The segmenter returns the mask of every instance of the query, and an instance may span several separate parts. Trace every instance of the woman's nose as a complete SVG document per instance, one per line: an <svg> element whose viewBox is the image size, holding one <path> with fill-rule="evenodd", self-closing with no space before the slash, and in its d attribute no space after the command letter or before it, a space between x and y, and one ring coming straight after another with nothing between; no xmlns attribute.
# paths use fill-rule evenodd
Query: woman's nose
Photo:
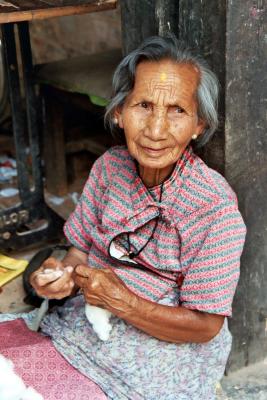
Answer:
<svg viewBox="0 0 267 400"><path fill-rule="evenodd" d="M145 136L149 137L150 139L155 141L160 140L162 140L166 138L168 130L168 124L166 116L162 113L152 113L149 118L147 122L147 125L145 131Z"/></svg>

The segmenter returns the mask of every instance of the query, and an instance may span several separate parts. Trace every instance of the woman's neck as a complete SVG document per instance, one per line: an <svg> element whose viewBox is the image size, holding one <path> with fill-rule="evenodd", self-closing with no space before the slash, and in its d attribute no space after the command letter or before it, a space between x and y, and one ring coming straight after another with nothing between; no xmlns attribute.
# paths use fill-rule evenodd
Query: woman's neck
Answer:
<svg viewBox="0 0 267 400"><path fill-rule="evenodd" d="M175 164L162 169L157 169L144 167L140 165L138 165L139 175L146 187L151 187L159 185L167 179L171 174L175 166Z"/></svg>

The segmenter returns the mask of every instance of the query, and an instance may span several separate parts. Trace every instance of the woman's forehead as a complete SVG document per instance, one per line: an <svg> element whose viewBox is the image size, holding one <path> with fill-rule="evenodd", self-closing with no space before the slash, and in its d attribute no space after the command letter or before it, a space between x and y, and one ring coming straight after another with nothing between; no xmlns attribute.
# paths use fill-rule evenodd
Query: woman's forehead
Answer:
<svg viewBox="0 0 267 400"><path fill-rule="evenodd" d="M152 95L154 90L165 90L179 91L184 90L191 94L196 92L199 80L199 73L198 68L190 64L179 64L169 60L162 60L158 62L154 61L146 61L142 62L137 66L135 80L134 91L146 91L148 95Z"/></svg>

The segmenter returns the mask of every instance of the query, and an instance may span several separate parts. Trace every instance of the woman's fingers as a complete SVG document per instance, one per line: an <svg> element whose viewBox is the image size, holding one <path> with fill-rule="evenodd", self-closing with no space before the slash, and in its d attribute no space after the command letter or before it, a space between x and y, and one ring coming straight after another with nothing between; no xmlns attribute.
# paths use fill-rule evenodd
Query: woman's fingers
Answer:
<svg viewBox="0 0 267 400"><path fill-rule="evenodd" d="M89 282L88 279L90 278L84 278L76 275L74 278L75 284L82 289L86 288L88 286Z"/></svg>
<svg viewBox="0 0 267 400"><path fill-rule="evenodd" d="M75 274L79 276L80 277L89 278L92 274L93 271L97 271L96 269L94 270L93 269L88 267L87 265L80 264L76 266L75 270Z"/></svg>
<svg viewBox="0 0 267 400"><path fill-rule="evenodd" d="M59 279L64 274L63 270L44 269L35 276L35 281L38 286L45 286L50 283Z"/></svg>
<svg viewBox="0 0 267 400"><path fill-rule="evenodd" d="M48 274L52 277L50 277L50 281L47 282L46 285L41 285L47 287L51 293L56 293L61 291L69 284L71 279L71 273L65 270L64 271L60 270L61 271L54 271L54 274ZM61 272L60 273L59 277L55 279L56 275L57 272ZM40 278L42 282L46 279L42 277ZM46 274L42 274L42 276L44 275Z"/></svg>
<svg viewBox="0 0 267 400"><path fill-rule="evenodd" d="M89 266L81 265L77 265L75 269L74 280L76 285L83 289L87 288L91 283L95 281L95 274L98 270L90 268L87 267Z"/></svg>
<svg viewBox="0 0 267 400"><path fill-rule="evenodd" d="M121 303L124 303L126 296L128 299L129 292L125 285L116 275L112 270L108 269L98 269L90 268L82 266L77 266L75 269L74 279L77 286L79 286L83 291L86 302L90 303L90 304L103 307L110 310L113 309L121 309Z"/></svg>
<svg viewBox="0 0 267 400"><path fill-rule="evenodd" d="M78 265L75 269L74 279L76 284L80 287L83 288L90 286L91 289L99 286L104 287L111 287L120 286L123 284L122 282L111 269L97 269L91 268L87 266L82 265Z"/></svg>
<svg viewBox="0 0 267 400"><path fill-rule="evenodd" d="M58 268L62 268L62 264L61 261L60 261L53 257L50 257L46 259L41 266L42 269L49 268L54 269Z"/></svg>
<svg viewBox="0 0 267 400"><path fill-rule="evenodd" d="M49 257L49 258L45 260L41 266L35 271L31 274L30 278L30 282L32 286L35 286L35 284L39 285L39 283L40 283L41 287L43 285L42 280L45 280L45 284L49 282L49 276L44 277L42 275L46 269L54 270L59 269L57 270L63 269L62 263L54 258L53 257ZM41 277L40 282L39 282L39 277L40 279Z"/></svg>
<svg viewBox="0 0 267 400"><path fill-rule="evenodd" d="M35 290L39 296L57 299L60 299L70 295L74 286L74 282L72 276L73 271L73 267L71 266L64 267L61 262L53 258L48 258L42 265L33 275L31 278L31 283Z"/></svg>
<svg viewBox="0 0 267 400"><path fill-rule="evenodd" d="M59 287L51 286L54 284L49 285L46 290L45 293L45 297L47 297L53 299L61 299L70 295L72 292L74 286L74 282L72 279L64 284L64 286L60 287L60 289L57 288Z"/></svg>

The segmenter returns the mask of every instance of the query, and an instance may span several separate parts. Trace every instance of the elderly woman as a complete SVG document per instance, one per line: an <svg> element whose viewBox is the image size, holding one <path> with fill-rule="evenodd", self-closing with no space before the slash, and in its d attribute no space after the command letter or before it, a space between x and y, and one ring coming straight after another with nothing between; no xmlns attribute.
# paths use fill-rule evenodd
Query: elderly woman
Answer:
<svg viewBox="0 0 267 400"><path fill-rule="evenodd" d="M193 55L174 38L153 37L146 40L134 51L124 58L115 71L113 83L113 96L107 109L106 120L124 145L113 147L95 162L77 207L66 223L65 234L72 246L62 263L50 257L31 277L31 284L40 296L59 299L81 291L67 301L63 307L47 316L42 325L42 331L51 336L56 347L74 366L98 384L110 399L206 400L215 398L215 386L222 376L231 346L231 336L227 327L227 317L231 316L231 306L239 275L239 264L245 236L245 227L237 207L236 196L222 176L210 168L193 152L192 147L204 145L211 137L217 126L217 107L218 81L203 60ZM100 341L83 314L85 302L111 311L113 328L108 341ZM51 281L45 274L40 274L46 267L63 269L64 273L59 279Z"/></svg>

